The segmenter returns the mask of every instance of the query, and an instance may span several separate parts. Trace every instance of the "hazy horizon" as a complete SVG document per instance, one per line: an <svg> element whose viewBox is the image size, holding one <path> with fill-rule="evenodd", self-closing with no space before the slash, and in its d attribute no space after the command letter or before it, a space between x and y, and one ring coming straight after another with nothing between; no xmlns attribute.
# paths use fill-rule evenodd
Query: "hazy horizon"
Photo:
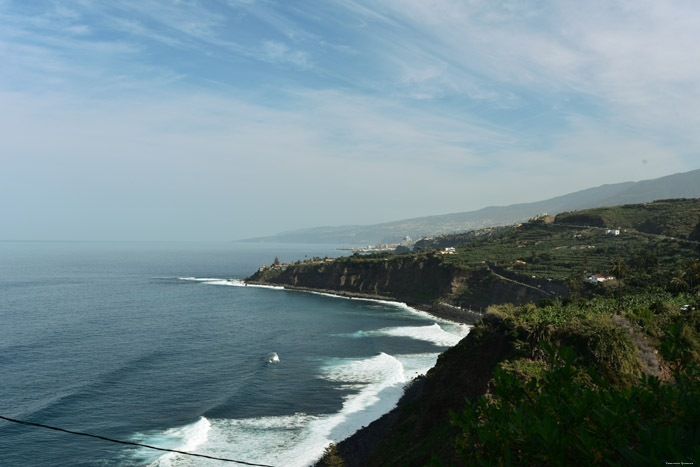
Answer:
<svg viewBox="0 0 700 467"><path fill-rule="evenodd" d="M367 225L432 215L476 210L488 206L537 201L604 184L651 179L698 168L700 85L699 4L691 1L495 2L352 0L283 2L248 0L69 2L0 0L0 126L0 239L11 241L232 241L316 226Z"/></svg>

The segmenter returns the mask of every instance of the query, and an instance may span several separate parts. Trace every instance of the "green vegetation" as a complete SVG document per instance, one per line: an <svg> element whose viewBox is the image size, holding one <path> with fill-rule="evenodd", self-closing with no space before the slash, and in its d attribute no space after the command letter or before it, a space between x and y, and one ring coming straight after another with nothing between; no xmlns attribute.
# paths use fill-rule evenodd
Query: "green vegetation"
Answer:
<svg viewBox="0 0 700 467"><path fill-rule="evenodd" d="M330 443L324 450L324 454L319 463L319 466L324 467L343 467L345 464L343 458L339 454L337 447L334 443Z"/></svg>
<svg viewBox="0 0 700 467"><path fill-rule="evenodd" d="M491 398L482 398L476 403L467 402L467 407L452 417L452 423L462 431L456 441L457 452L467 465L628 465L662 465L673 462L696 463L700 458L700 372L695 362L684 362L683 350L673 355L673 349L679 349L679 326L669 330L669 340L665 341L665 356L675 367L673 383L665 384L657 377L644 375L636 385L622 390L591 368L578 366L572 348L541 346L547 351L546 370L526 380L511 372L500 369L495 372Z"/></svg>
<svg viewBox="0 0 700 467"><path fill-rule="evenodd" d="M521 226L496 239L474 242L459 249L457 255L443 255L444 261L468 269L489 268L514 277L541 276L564 277L570 291L569 297L543 297L535 303L493 305L465 340L441 356L436 367L429 374L424 396L404 413L399 425L406 440L390 437L375 455L372 465L419 465L427 463L453 465L459 462L469 465L658 465L667 462L700 462L700 271L698 246L691 242L630 232L608 237L601 229L534 223ZM476 380L490 373L492 380L477 398L469 395L479 388L454 374L469 361L485 359L492 354L494 362L470 374ZM619 280L599 285L581 285L584 272L613 273ZM440 416L440 401L451 400L451 423ZM564 252L551 246L580 244L597 247ZM410 425L429 425L429 429L410 440ZM514 259L520 251L528 251L532 261L520 266ZM495 340L506 343L497 353L491 343ZM589 253L575 262L572 253ZM462 404L456 401L453 392L462 393ZM446 448L444 438L454 439Z"/></svg>
<svg viewBox="0 0 700 467"><path fill-rule="evenodd" d="M606 207L563 213L556 216L555 222L561 224L583 225L613 229L632 229L642 232L680 238L688 238L700 221L700 199L673 199L669 200L660 200L648 203Z"/></svg>
<svg viewBox="0 0 700 467"><path fill-rule="evenodd" d="M392 430L368 460L368 465L419 465L432 464L503 465L662 465L666 462L700 462L700 245L692 239L700 220L700 200L667 200L658 202L561 214L553 224L540 220L480 234L440 237L420 244L427 250L412 253L359 255L262 270L254 279L298 286L371 294L423 303L443 302L462 306L491 305L466 338L442 354L426 377L421 395L406 405ZM583 281L589 274L610 274L615 278L594 284ZM619 235L609 235L605 229L623 227ZM441 251L447 246L456 246L456 252Z"/></svg>
<svg viewBox="0 0 700 467"><path fill-rule="evenodd" d="M696 241L700 241L700 222L698 222L698 223L688 237L691 240Z"/></svg>
<svg viewBox="0 0 700 467"><path fill-rule="evenodd" d="M685 272L689 264L698 259L700 246L696 241L670 237L669 233L682 231L684 237L697 225L700 218L700 200L684 199L598 209L562 214L552 224L539 219L517 226L494 228L424 240L418 243L416 252L359 254L333 260L317 258L265 270L251 279L257 281L376 295L431 304L440 302L478 310L494 303L537 301L541 299L598 295L608 296L638 293L645 290L666 288L673 277L676 292L692 288L693 275ZM641 232L633 228L621 231L619 235L607 235L606 228L610 223L634 226L664 233L660 235ZM586 216L596 216L601 222L591 222L605 227L588 227L564 223L581 219ZM595 284L587 284L584 279L593 274L611 274L616 280ZM447 246L456 248L454 253L444 254ZM650 228L657 221L663 224L657 229Z"/></svg>
<svg viewBox="0 0 700 467"><path fill-rule="evenodd" d="M419 240L414 247L416 251L440 250L448 247L463 246L478 240L491 239L499 237L514 228L511 226L503 226L501 227L493 227L455 234L438 236L432 238Z"/></svg>
<svg viewBox="0 0 700 467"><path fill-rule="evenodd" d="M410 440L410 431L398 431L378 451L371 465L422 465L432 460L431 465L455 465L458 459L466 465L662 465L666 462L698 462L700 457L700 296L696 290L690 295L656 291L622 296L623 314L618 314L618 298L597 296L589 300L543 301L539 304L493 306L464 341L441 355L436 367L429 373L426 388L432 382L439 383L428 389L414 406L407 407L398 426L428 425L426 418L433 419L431 429ZM487 373L470 370L471 379L493 378L479 397L468 396L475 391L468 378L451 386L450 379L459 381L458 368L476 360L487 359L490 354L496 357ZM435 401L454 400L456 395L462 393L462 404L452 402L449 419L442 418ZM493 344L507 342L507 346L496 353ZM451 439L446 448L444 438Z"/></svg>
<svg viewBox="0 0 700 467"><path fill-rule="evenodd" d="M551 225L535 223L523 225L496 239L477 241L457 249L457 255L445 255L445 261L464 268L480 268L487 262L525 277L534 275L543 278L563 281L577 273L608 273L611 259L618 258L634 266L632 283L643 283L644 289L650 283L661 284L666 282L666 276L679 269L683 262L697 256L697 244L689 241L625 232L618 236L606 235L604 229L581 227L555 224Z"/></svg>

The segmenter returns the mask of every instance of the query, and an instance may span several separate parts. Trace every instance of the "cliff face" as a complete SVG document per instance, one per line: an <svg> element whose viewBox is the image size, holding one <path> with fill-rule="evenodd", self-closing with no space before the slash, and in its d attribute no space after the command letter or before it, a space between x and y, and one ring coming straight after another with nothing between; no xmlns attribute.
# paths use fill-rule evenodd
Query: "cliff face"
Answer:
<svg viewBox="0 0 700 467"><path fill-rule="evenodd" d="M289 266L284 269L264 269L248 278L249 282L270 284L367 296L402 301L412 305L446 303L466 309L479 310L492 304L536 302L551 295L543 290L538 290L539 284L524 284L498 274L485 265L478 269L463 269L444 261L441 255L423 254L387 258L375 257L348 257L326 262L304 263ZM559 286L556 290L558 294L565 295L567 290ZM548 284L548 288L554 289L554 284Z"/></svg>
<svg viewBox="0 0 700 467"><path fill-rule="evenodd" d="M397 465L408 466L420 466L428 464L432 456L436 456L446 465L461 465L455 453L454 442L458 430L450 424L450 410L458 411L465 406L465 399L475 401L486 392L494 369L498 363L512 353L512 338L502 333L494 333L486 336L470 335L455 346L441 354L437 364L427 374L421 394L403 408L397 422L387 433L385 437L367 459L366 465L375 466Z"/></svg>
<svg viewBox="0 0 700 467"><path fill-rule="evenodd" d="M283 270L274 270L260 271L249 278L249 281L316 289L329 290L372 295L406 301L421 301L426 302L450 295L452 291L452 283L460 273L455 267L445 264L435 255L422 255L379 259L356 258L350 257L337 259L331 262L311 263L292 265Z"/></svg>

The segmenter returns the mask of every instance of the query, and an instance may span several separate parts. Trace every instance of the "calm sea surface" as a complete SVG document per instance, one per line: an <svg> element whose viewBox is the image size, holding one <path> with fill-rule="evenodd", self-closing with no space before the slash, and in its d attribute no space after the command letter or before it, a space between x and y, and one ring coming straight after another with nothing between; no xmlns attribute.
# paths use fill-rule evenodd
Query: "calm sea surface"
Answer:
<svg viewBox="0 0 700 467"><path fill-rule="evenodd" d="M401 305L245 286L224 279L242 279L278 255L281 262L342 253L332 247L229 243L178 243L0 242L0 415L135 442L239 460L283 466L305 466L320 456L326 444L342 439L394 407L406 382L433 365L439 352L458 341L468 328L433 319ZM222 463L126 446L0 421L0 466L218 465Z"/></svg>

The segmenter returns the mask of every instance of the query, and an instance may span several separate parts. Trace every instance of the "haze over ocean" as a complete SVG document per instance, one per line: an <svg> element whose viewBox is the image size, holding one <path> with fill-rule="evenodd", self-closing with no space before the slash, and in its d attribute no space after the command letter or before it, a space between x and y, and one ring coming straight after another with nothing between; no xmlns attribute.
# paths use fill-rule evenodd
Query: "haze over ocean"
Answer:
<svg viewBox="0 0 700 467"><path fill-rule="evenodd" d="M391 408L400 396L404 383L433 365L438 353L467 333L466 327L440 322L400 305L234 285L222 279L245 277L278 255L282 261L339 252L324 246L173 243L39 242L1 242L0 247L0 374L0 415L121 439L222 457L276 465L305 465L319 456L328 442L342 439ZM0 421L0 464L8 466L55 465L208 465L206 461L154 452Z"/></svg>

